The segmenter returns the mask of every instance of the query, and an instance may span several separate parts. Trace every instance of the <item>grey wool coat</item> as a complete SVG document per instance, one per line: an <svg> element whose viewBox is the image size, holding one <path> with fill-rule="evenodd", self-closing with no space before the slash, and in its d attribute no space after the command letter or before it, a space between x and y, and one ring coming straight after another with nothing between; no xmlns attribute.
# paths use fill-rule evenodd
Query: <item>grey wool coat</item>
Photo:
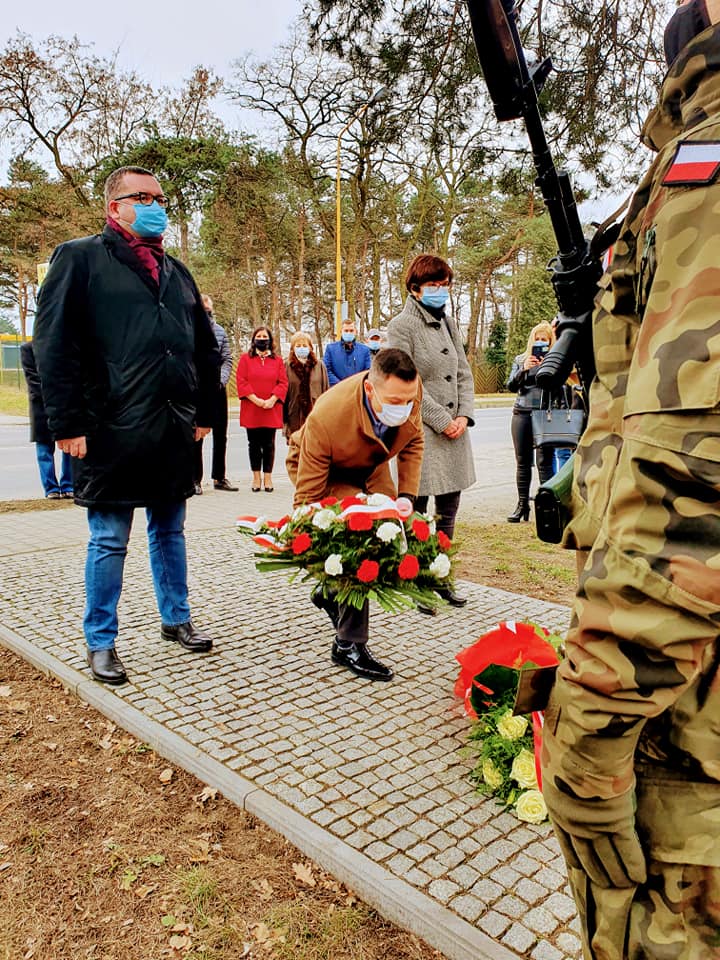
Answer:
<svg viewBox="0 0 720 960"><path fill-rule="evenodd" d="M408 296L402 311L388 324L386 345L404 350L412 357L422 379L424 391L421 412L424 428L425 444L419 492L419 496L430 496L465 490L476 480L470 438L467 429L458 440L446 437L442 432L456 416L467 417L469 427L474 424L474 382L472 372L466 358L459 328L452 318L438 319L422 307L414 297Z"/></svg>

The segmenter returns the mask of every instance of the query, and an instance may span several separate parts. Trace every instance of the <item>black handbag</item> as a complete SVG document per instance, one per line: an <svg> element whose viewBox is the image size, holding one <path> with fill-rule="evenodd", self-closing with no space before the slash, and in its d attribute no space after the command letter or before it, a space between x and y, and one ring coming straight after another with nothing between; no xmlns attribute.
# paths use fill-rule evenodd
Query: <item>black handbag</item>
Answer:
<svg viewBox="0 0 720 960"><path fill-rule="evenodd" d="M569 406L561 408L551 406L551 398L549 393L544 393L541 402L541 408L531 411L534 447L546 446L555 447L576 447L584 428L585 420L585 411L581 409L573 409ZM547 396L547 406L543 400Z"/></svg>

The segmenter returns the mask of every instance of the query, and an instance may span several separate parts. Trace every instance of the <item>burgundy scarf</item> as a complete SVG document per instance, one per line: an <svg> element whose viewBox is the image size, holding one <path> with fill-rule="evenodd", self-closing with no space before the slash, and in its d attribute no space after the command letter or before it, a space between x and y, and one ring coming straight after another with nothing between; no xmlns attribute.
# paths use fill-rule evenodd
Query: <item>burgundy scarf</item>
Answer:
<svg viewBox="0 0 720 960"><path fill-rule="evenodd" d="M310 389L310 380L312 372L317 363L316 359L311 353L304 364L299 361L293 353L289 364L299 379L298 399L302 422L306 419L312 408L312 401Z"/></svg>
<svg viewBox="0 0 720 960"><path fill-rule="evenodd" d="M160 268L164 255L162 236L150 238L137 237L130 233L112 218L109 215L106 219L107 224L127 241L142 268L150 274L155 283L159 286Z"/></svg>

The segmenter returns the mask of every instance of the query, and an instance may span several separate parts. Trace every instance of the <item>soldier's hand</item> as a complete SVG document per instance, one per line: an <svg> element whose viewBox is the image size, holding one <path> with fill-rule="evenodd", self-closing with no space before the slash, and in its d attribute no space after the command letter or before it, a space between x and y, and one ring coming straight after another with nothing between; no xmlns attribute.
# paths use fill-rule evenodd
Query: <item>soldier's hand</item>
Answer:
<svg viewBox="0 0 720 960"><path fill-rule="evenodd" d="M63 439L57 441L57 445L61 451L79 459L83 459L87 453L87 445L85 436Z"/></svg>
<svg viewBox="0 0 720 960"><path fill-rule="evenodd" d="M211 431L211 427L204 427L196 426L194 432L194 437L195 441L201 440L205 438Z"/></svg>
<svg viewBox="0 0 720 960"><path fill-rule="evenodd" d="M582 870L593 883L603 888L627 888L646 881L646 861L635 829L632 796L627 795L608 799L580 799L558 789L551 778L545 777L543 781L543 795L563 854L569 866Z"/></svg>

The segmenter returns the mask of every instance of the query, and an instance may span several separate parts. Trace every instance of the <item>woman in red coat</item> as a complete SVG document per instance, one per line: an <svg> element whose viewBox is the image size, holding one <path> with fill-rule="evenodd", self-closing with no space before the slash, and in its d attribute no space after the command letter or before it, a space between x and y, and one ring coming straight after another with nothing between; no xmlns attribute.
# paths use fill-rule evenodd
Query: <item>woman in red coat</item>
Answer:
<svg viewBox="0 0 720 960"><path fill-rule="evenodd" d="M249 457L252 474L252 492L258 492L261 488L261 470L263 475L263 485L266 492L273 492L272 472L275 453L275 432L283 425L283 402L287 393L288 383L284 362L281 357L275 355L272 331L262 325L252 333L250 350L239 358L237 370L237 390L240 401L240 425L247 429Z"/></svg>

